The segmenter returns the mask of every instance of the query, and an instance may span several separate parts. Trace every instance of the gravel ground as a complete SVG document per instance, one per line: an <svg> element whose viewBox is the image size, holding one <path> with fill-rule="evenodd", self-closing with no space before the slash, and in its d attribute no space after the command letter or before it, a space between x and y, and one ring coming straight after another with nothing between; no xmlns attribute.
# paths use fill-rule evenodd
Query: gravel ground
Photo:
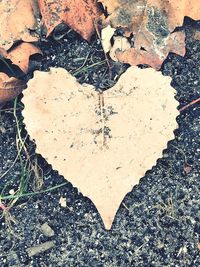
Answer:
<svg viewBox="0 0 200 267"><path fill-rule="evenodd" d="M90 200L86 198L69 183L59 189L46 193L39 194L32 197L21 198L12 208L6 217L1 215L0 222L0 267L42 266L105 267L196 267L200 267L200 181L199 176L200 170L199 157L200 151L199 140L200 120L198 103L182 112L177 119L179 127L175 132L175 139L168 143L168 148L163 152L163 156L152 169L141 180L125 198L118 212L111 231L105 231L99 215ZM74 73L80 82L89 82L102 88L110 87L116 80L119 74L127 67L114 63L111 77L108 73L106 64L97 65L104 58L100 45L95 39L90 46L71 31L68 35L57 41L42 42L41 47L44 53L41 69L45 70L52 66L61 66ZM200 91L200 41L195 41L191 35L191 28L187 25L187 55L183 58L173 54L169 55L162 68L163 75L171 75L173 85L177 91L177 97L181 107L199 97ZM9 169L16 157L17 153L15 141L17 128L12 109L14 103L10 102L4 109L9 109L1 112L0 157L0 167L3 172ZM42 189L48 188L64 182L64 178L60 176L39 156L34 154L34 146L33 142L28 142L29 149L43 170L43 182ZM17 160L11 170L0 181L0 193L8 180L9 185L5 192L18 187L22 172L21 160ZM54 246L50 243L51 248L31 257L29 249L48 241L53 241ZM36 179L32 174L29 183L29 190L33 190L36 186ZM89 68L84 72L77 71L83 65L97 64L93 68ZM63 208L59 203L60 197L66 198L67 206ZM19 99L17 114L21 124L22 119ZM26 162L26 157L22 154L22 162ZM16 222L9 220L9 213ZM25 129L21 135L26 136ZM44 231L43 223L47 224ZM88 60L84 62L89 52Z"/></svg>

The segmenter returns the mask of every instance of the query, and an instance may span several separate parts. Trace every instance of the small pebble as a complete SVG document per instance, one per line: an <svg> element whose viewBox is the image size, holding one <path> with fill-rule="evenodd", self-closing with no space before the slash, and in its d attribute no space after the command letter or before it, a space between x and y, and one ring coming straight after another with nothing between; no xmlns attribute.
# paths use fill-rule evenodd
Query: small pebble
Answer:
<svg viewBox="0 0 200 267"><path fill-rule="evenodd" d="M46 223L45 223L43 224L42 224L40 228L42 233L46 236L49 237L55 236L53 235L55 234L53 229Z"/></svg>
<svg viewBox="0 0 200 267"><path fill-rule="evenodd" d="M28 254L29 257L31 257L38 254L43 252L54 247L55 245L53 241L47 241L47 242L31 247L26 250Z"/></svg>

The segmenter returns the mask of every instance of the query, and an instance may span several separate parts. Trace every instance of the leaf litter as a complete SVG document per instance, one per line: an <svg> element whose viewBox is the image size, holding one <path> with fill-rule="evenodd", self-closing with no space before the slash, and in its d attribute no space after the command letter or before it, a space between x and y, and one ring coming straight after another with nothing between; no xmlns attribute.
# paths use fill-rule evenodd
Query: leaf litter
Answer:
<svg viewBox="0 0 200 267"><path fill-rule="evenodd" d="M80 85L71 74L62 68L51 68L49 72L36 71L33 78L28 83L28 89L24 91L23 102L25 106L23 113L26 128L31 137L36 142L37 148L36 152L40 154L62 175L76 187L86 196L90 198L95 205L101 216L106 229L110 229L116 213L122 200L125 196L146 172L155 164L157 159L162 156L162 150L167 147L167 142L174 137L173 131L177 128L176 117L178 113L177 109L178 103L174 98L175 90L170 86L171 78L162 76L162 74L152 69L140 69L136 67L130 67L120 78L115 86L104 92L96 90L93 86L86 84Z"/></svg>
<svg viewBox="0 0 200 267"><path fill-rule="evenodd" d="M58 25L65 23L89 42L95 31L99 34L100 27L101 25L101 33L102 43L105 53L109 53L111 59L132 65L146 64L158 70L170 52L185 56L185 34L183 30L176 30L177 27L182 27L185 15L195 20L199 19L200 9L200 3L186 0L182 0L178 2L171 0L165 3L161 0L140 0L136 1L110 0L82 0L78 1L74 0L60 0L56 1L48 0L31 1L21 0L5 0L0 3L1 22L0 37L0 53L4 58L9 49L13 49L13 45L22 47L19 42L34 42L42 39L38 36L43 32L43 25L46 27L47 37L56 29ZM19 61L17 51L19 52L19 59L24 52L25 61L29 60L29 52L25 49L15 49L15 61L17 65ZM21 90L5 98L0 96L2 102L11 99L23 90ZM4 75L0 78L3 82L7 83L8 78ZM100 8L101 3L105 9ZM5 89L1 83L2 90L6 90ZM32 53L37 48L33 48ZM1 79L6 78L5 82ZM42 16L42 22L39 21ZM108 62L108 66L112 65Z"/></svg>
<svg viewBox="0 0 200 267"><path fill-rule="evenodd" d="M114 42L116 56L118 60L132 65L147 64L154 68L159 70L163 62L171 51L184 57L185 53L185 34L182 30L175 31L177 27L181 27L183 25L184 17L187 16L195 20L200 19L200 2L194 0L190 1L186 0L177 1L173 0L166 1L158 0L140 0L136 1L112 0L99 0L104 6L108 14L107 18L102 18L102 31L110 32L109 25L114 29L121 29L122 34L121 38L126 37L129 41L132 47L122 51L120 44L120 42L118 47ZM109 40L105 41L105 37L102 41L107 43L113 39L108 35Z"/></svg>

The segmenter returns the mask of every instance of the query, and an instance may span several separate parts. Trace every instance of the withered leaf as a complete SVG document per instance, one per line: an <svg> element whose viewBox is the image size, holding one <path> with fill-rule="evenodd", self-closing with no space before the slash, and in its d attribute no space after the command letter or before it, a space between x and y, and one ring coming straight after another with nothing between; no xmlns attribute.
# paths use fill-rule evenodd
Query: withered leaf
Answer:
<svg viewBox="0 0 200 267"><path fill-rule="evenodd" d="M118 208L125 195L138 183L140 178L144 176L146 171L152 168L158 158L162 156L162 150L167 147L167 142L174 137L173 131L177 126L176 119L178 102L174 99L175 91L170 85L171 79L152 69L140 69L136 67L130 67L120 78L115 86L102 93L95 91L91 85L80 85L74 77L62 68L51 68L49 72L36 71L32 80L28 84L28 89L24 91L23 102L25 106L23 113L24 119L28 133L36 141L37 151L57 170L86 196L92 200L100 213L106 229L110 229Z"/></svg>
<svg viewBox="0 0 200 267"><path fill-rule="evenodd" d="M41 50L32 44L30 43L21 43L8 52L6 56L5 54L4 57L11 60L13 64L17 65L24 73L27 73L29 65L29 60L30 56L36 54L40 54L42 53Z"/></svg>
<svg viewBox="0 0 200 267"><path fill-rule="evenodd" d="M35 46L29 43L22 43L12 49L8 52L2 49L2 56L7 59L11 60L13 64L17 65L24 73L28 72L29 63L29 59L31 55L39 53L40 55L42 51ZM13 77L9 77L6 73L0 72L0 103L2 103L10 100L14 98L19 94L20 94L25 87L25 82Z"/></svg>
<svg viewBox="0 0 200 267"><path fill-rule="evenodd" d="M22 41L28 42L37 41L38 37L30 33L30 31L35 29L37 25L37 20L36 20L38 9L37 1L33 0L4 0L0 2L0 15L1 13L0 20L0 48L7 50L17 41L24 40Z"/></svg>
<svg viewBox="0 0 200 267"><path fill-rule="evenodd" d="M24 88L26 87L26 83L23 81L17 79L13 77L9 77L7 74L0 72L0 104L1 104L14 98L21 93Z"/></svg>
<svg viewBox="0 0 200 267"><path fill-rule="evenodd" d="M116 29L120 27L124 30L124 36L129 38L132 47L123 52L116 49L116 56L120 61L128 63L132 65L144 64L148 64L156 69L160 69L161 65L170 51L180 55L184 56L185 52L185 34L181 31L174 32L175 27L182 26L185 15L195 20L200 19L200 1L190 0L182 0L178 1L174 0L165 1L161 0L139 0L135 1L127 0L129 1L119 0L99 0L105 7L108 13L108 17L104 20L103 27L110 25Z"/></svg>
<svg viewBox="0 0 200 267"><path fill-rule="evenodd" d="M85 39L89 41L95 30L94 24L95 20L99 17L100 13L97 5L96 0L59 0L55 1L49 0L39 0L39 4L42 15L43 22L46 26L47 30L47 36L52 32L55 27L61 23L65 23L81 35Z"/></svg>

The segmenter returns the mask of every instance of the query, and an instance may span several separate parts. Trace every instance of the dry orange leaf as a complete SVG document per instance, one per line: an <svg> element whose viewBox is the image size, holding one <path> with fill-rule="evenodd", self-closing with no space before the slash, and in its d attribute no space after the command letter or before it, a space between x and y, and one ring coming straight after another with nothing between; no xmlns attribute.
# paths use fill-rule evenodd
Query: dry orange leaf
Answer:
<svg viewBox="0 0 200 267"><path fill-rule="evenodd" d="M162 156L162 150L167 147L167 142L174 137L173 131L177 126L176 119L178 102L174 99L175 91L170 85L171 79L152 69L140 69L136 67L131 67L121 76L116 85L103 93L96 91L92 85L80 85L73 76L62 68L51 68L49 72L36 71L33 79L28 82L28 89L24 91L23 102L25 106L23 114L27 130L31 137L36 141L37 151L57 170L86 196L92 200L101 216L106 229L110 229L116 213L122 200L132 187L138 183L140 178L144 176L146 171L152 168L158 158Z"/></svg>
<svg viewBox="0 0 200 267"><path fill-rule="evenodd" d="M35 29L37 25L37 20L36 20L38 9L37 1L33 0L4 0L0 2L0 15L1 13L0 20L0 48L7 50L17 41L22 40L28 42L37 41L38 37L30 33L30 31Z"/></svg>
<svg viewBox="0 0 200 267"><path fill-rule="evenodd" d="M41 53L40 49L29 43L22 43L12 49L7 53L6 51L2 50L3 54L2 55L6 58L11 60L13 64L17 65L24 73L28 72L29 63L29 59L31 55L39 53L40 55ZM2 103L10 100L14 98L19 94L20 94L25 87L25 83L24 82L13 77L10 77L4 73L0 72L0 103Z"/></svg>
<svg viewBox="0 0 200 267"><path fill-rule="evenodd" d="M30 56L36 54L40 54L42 53L41 50L32 44L30 43L22 43L20 44L11 50L6 54L4 54L4 57L11 60L13 64L17 65L24 73L27 73L29 64L29 60Z"/></svg>
<svg viewBox="0 0 200 267"><path fill-rule="evenodd" d="M175 28L183 25L184 15L196 20L200 19L200 1L190 0L182 0L178 1L174 0L165 1L161 0L146 0L134 1L130 0L126 1L122 0L99 0L105 7L109 15L104 21L104 25L110 25L116 29L120 26L124 31L124 36L128 37L133 33L132 43L132 47L125 51L120 52L120 46L116 52L118 60L134 65L143 64L148 64L156 69L159 69L164 60L170 51L183 56L185 53L185 36L183 32L173 32Z"/></svg>
<svg viewBox="0 0 200 267"><path fill-rule="evenodd" d="M39 4L42 15L43 21L47 29L47 36L51 33L55 27L61 23L65 23L81 35L85 39L89 41L91 37L95 30L94 21L99 17L100 13L97 5L96 0L59 0L55 1L49 0L39 0Z"/></svg>

